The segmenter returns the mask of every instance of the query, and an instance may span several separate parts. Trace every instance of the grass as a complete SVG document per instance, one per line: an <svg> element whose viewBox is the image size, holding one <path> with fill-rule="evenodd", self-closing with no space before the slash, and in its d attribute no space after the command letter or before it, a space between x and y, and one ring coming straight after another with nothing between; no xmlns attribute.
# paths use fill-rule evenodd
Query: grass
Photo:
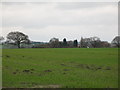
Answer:
<svg viewBox="0 0 120 90"><path fill-rule="evenodd" d="M3 87L22 88L117 88L118 86L118 49L116 48L88 48L90 49L84 48L48 48L46 49L3 49L3 53L2 57L3 57L2 61L3 69L2 79Z"/></svg>

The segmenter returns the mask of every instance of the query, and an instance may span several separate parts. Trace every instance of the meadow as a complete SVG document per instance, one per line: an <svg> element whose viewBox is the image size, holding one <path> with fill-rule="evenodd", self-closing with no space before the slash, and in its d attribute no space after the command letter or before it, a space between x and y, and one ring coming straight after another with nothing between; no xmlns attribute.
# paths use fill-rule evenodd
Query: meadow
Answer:
<svg viewBox="0 0 120 90"><path fill-rule="evenodd" d="M116 48L43 48L39 49L37 48L35 49L3 49L2 54L2 83L4 88L117 88L118 86L118 49Z"/></svg>

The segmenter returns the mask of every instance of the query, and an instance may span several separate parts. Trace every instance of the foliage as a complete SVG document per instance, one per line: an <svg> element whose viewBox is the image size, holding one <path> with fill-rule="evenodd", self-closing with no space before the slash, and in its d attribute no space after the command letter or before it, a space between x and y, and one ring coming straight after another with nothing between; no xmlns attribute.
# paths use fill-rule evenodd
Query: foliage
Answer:
<svg viewBox="0 0 120 90"><path fill-rule="evenodd" d="M20 48L28 48L26 47L33 48L72 48L76 47L81 48L108 48L112 46L113 47L120 47L120 36L116 36L113 40L111 44L109 42L105 41L101 41L99 37L95 37L85 38L81 37L81 39L79 43L77 40L71 41L67 41L65 37L63 40L64 41L59 41L59 39L57 38L51 38L49 42L45 43L44 42L42 43L33 45L33 43L31 43L31 41L27 38L29 37L21 32L10 32L7 36L7 40L2 44L6 44L8 43L13 45L17 45L19 49ZM5 38L2 37L0 37L0 41L1 41ZM29 46L24 44L24 43L29 44L30 44ZM35 42L34 40L33 42Z"/></svg>

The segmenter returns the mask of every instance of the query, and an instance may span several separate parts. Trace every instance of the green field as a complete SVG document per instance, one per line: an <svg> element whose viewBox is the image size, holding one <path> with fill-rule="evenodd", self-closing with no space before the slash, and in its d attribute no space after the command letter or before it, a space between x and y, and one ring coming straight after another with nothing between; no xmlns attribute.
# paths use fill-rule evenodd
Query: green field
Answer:
<svg viewBox="0 0 120 90"><path fill-rule="evenodd" d="M116 48L48 48L46 49L3 49L2 62L2 70L3 68L2 75L2 79L3 79L2 83L4 88L10 87L15 88L66 88L117 88L118 86L118 49Z"/></svg>

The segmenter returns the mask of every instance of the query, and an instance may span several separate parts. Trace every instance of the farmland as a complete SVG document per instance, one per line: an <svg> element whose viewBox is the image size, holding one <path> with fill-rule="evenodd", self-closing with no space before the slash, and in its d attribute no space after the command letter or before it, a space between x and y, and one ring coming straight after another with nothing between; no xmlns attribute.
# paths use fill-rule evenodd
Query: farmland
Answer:
<svg viewBox="0 0 120 90"><path fill-rule="evenodd" d="M8 88L12 87L13 88L64 88L117 88L118 86L118 49L116 48L48 48L44 49L40 48L42 49L3 49L2 60L2 76L3 82L2 80L3 87Z"/></svg>

